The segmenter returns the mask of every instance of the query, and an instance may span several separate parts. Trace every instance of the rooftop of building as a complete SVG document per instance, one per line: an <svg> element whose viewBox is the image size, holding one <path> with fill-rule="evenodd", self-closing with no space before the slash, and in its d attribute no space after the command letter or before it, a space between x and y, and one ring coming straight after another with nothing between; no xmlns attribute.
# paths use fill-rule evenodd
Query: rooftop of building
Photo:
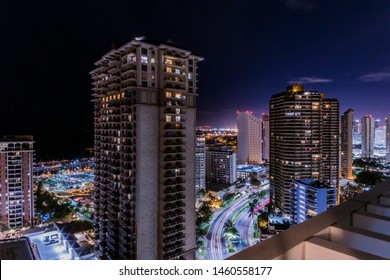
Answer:
<svg viewBox="0 0 390 280"><path fill-rule="evenodd" d="M33 142L33 136L31 135L4 135L4 136L0 138L0 142Z"/></svg>
<svg viewBox="0 0 390 280"><path fill-rule="evenodd" d="M322 181L310 178L304 178L306 179L296 180L292 181L303 185L304 185L317 188L330 188L329 184L325 182L322 182Z"/></svg>
<svg viewBox="0 0 390 280"><path fill-rule="evenodd" d="M34 258L31 246L30 245L27 238L23 237L22 238L14 239L10 239L0 240L0 260L33 260Z"/></svg>
<svg viewBox="0 0 390 280"><path fill-rule="evenodd" d="M93 247L91 243L90 245L86 237L83 233L93 229L92 225L88 221L84 221L80 220L81 221L74 221L67 223L55 223L55 225L62 235L72 247L78 255L80 257L93 253Z"/></svg>
<svg viewBox="0 0 390 280"><path fill-rule="evenodd" d="M250 165L240 164L238 165L237 166L237 172L242 172L255 173L259 172L267 170L266 169L266 167L262 166Z"/></svg>
<svg viewBox="0 0 390 280"><path fill-rule="evenodd" d="M90 230L93 228L91 224L90 223L86 221L81 220L79 221L74 221L67 223L58 223L56 222L55 224L59 231L64 234L74 234Z"/></svg>
<svg viewBox="0 0 390 280"><path fill-rule="evenodd" d="M112 45L112 50L101 57L103 58L96 62L95 65L99 66L101 62L107 59L111 59L118 56L123 51L130 47L134 47L142 43L149 45L155 46L163 49L167 47L181 53L185 56L190 56L195 59L199 61L205 60L204 58L195 54L190 51L183 48L178 45L171 40L164 41L153 39L155 38L149 38L144 36L136 37L123 45L117 48L115 44ZM95 69L89 73L94 73Z"/></svg>
<svg viewBox="0 0 390 280"><path fill-rule="evenodd" d="M229 260L276 260L280 259L289 260L349 260L356 259L369 260L390 259L390 181L379 184L374 188L318 215L300 224L230 257Z"/></svg>

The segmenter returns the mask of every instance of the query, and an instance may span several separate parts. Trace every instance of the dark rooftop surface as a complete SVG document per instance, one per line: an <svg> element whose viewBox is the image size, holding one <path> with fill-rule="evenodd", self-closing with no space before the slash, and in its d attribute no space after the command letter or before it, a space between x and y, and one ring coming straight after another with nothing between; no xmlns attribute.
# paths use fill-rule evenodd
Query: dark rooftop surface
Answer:
<svg viewBox="0 0 390 280"><path fill-rule="evenodd" d="M32 250L28 242L27 238L21 238L19 239L14 239L0 240L0 259L3 260L33 260L34 258L32 252Z"/></svg>

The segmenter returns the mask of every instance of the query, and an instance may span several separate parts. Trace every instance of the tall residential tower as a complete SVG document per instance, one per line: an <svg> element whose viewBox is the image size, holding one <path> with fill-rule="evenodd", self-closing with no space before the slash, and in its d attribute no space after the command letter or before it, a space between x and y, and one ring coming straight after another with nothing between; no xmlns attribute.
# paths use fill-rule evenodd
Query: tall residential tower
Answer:
<svg viewBox="0 0 390 280"><path fill-rule="evenodd" d="M0 223L0 231L31 226L34 222L34 204L33 181L34 145L33 136L6 136L0 139Z"/></svg>
<svg viewBox="0 0 390 280"><path fill-rule="evenodd" d="M353 161L353 153L352 155L353 147L353 120L354 112L352 109L348 109L341 117L341 178L353 179L352 169Z"/></svg>
<svg viewBox="0 0 390 280"><path fill-rule="evenodd" d="M202 131L198 130L196 131L195 158L195 187L198 199L202 196L198 193L202 190L205 191L206 189L206 141L205 136Z"/></svg>
<svg viewBox="0 0 390 280"><path fill-rule="evenodd" d="M237 112L237 124L238 134L237 138L238 154L238 163L241 164L258 164L262 163L262 120L254 116L249 110L245 112Z"/></svg>
<svg viewBox="0 0 390 280"><path fill-rule="evenodd" d="M361 119L362 131L362 157L365 158L370 158L374 156L374 118L370 115L366 115Z"/></svg>
<svg viewBox="0 0 390 280"><path fill-rule="evenodd" d="M293 196L291 192L291 184L292 180L310 179L317 180L334 188L338 189L339 183L339 103L337 99L325 98L324 94L317 91L305 90L302 85L293 85L288 87L286 91L272 96L270 103L270 177L271 197L276 206L287 214L291 214Z"/></svg>
<svg viewBox="0 0 390 280"><path fill-rule="evenodd" d="M197 87L197 64L202 58L172 44L148 40L141 37L107 53L95 63L96 69L90 73L93 79L94 123L94 135L96 164L94 201L95 205L95 217L94 222L96 250L100 259L194 259L196 247L195 240L195 118Z"/></svg>

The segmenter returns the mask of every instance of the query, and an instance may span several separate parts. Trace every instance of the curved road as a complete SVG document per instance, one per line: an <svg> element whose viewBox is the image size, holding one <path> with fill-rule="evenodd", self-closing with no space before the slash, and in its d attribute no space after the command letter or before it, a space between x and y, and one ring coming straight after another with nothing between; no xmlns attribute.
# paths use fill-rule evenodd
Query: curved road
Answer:
<svg viewBox="0 0 390 280"><path fill-rule="evenodd" d="M233 218L235 214L241 210L248 202L248 198L250 194L250 192L239 199L233 202L232 204L218 212L215 217L212 221L207 236L207 253L205 259L217 260L221 260L226 258L230 255L227 250L227 246L224 240L223 236L224 230L224 226L227 221ZM254 244L250 237L250 231L249 231L253 218L249 216L248 210L244 209L236 218L234 223L240 234L241 240L245 242L242 246L241 250ZM262 204L264 205L269 202L267 197Z"/></svg>

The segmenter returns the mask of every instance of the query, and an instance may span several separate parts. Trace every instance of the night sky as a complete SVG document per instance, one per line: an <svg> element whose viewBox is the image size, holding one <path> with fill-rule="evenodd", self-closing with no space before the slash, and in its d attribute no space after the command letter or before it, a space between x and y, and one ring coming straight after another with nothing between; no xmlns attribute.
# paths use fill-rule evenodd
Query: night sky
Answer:
<svg viewBox="0 0 390 280"><path fill-rule="evenodd" d="M113 43L120 46L137 36L145 36L161 40L171 39L174 43L206 58L199 66L198 125L209 125L221 127L236 127L236 110L253 110L256 116L268 111L268 103L271 95L282 91L292 82L302 82L307 89L321 90L328 97L338 98L343 112L350 107L354 109L358 118L368 113L382 119L390 112L390 0L369 1L365 0L322 1L296 0L222 0L170 1L156 0L124 1L72 0L40 1L2 1L0 5L0 135L18 133L35 135L37 153L37 159L72 157L78 156L83 148L92 146L93 120L92 113L90 72L94 67L94 62L110 50Z"/></svg>

